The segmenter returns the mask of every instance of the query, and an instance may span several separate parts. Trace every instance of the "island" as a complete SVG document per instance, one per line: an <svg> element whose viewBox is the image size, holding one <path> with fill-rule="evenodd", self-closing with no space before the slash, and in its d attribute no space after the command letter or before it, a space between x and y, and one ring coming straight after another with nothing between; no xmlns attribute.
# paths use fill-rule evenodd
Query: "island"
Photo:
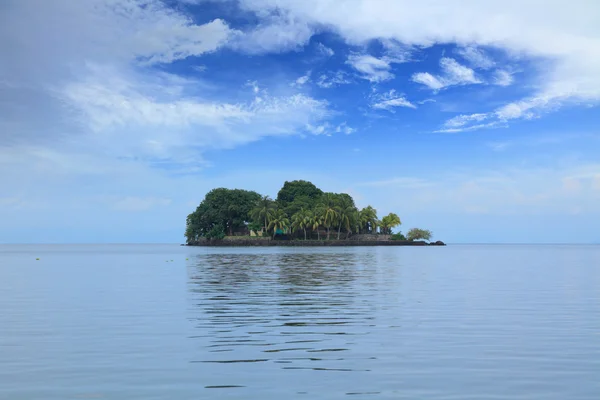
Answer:
<svg viewBox="0 0 600 400"><path fill-rule="evenodd" d="M217 188L208 192L195 211L187 216L185 233L186 245L191 246L416 246L446 245L440 241L431 242L432 232L426 229L410 228L405 235L400 231L393 232L401 223L400 217L392 212L379 219L376 209L370 206L358 209L352 197L345 193L324 192L312 183L304 180L285 181L275 200L254 191L238 189Z"/></svg>

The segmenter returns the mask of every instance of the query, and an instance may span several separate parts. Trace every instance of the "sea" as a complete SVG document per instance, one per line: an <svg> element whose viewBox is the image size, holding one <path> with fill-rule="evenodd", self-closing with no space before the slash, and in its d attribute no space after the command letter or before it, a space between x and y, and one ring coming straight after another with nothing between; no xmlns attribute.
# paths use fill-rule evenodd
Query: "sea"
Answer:
<svg viewBox="0 0 600 400"><path fill-rule="evenodd" d="M0 400L122 399L126 400L273 399L346 399L553 400L600 399L600 245L451 245L441 247L208 248L158 244L120 245L0 245Z"/></svg>

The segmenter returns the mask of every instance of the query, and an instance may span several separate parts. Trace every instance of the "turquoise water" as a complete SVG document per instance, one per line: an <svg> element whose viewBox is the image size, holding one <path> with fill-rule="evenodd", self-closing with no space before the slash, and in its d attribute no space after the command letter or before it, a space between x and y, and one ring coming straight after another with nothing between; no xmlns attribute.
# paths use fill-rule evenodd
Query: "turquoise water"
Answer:
<svg viewBox="0 0 600 400"><path fill-rule="evenodd" d="M600 246L451 246L440 248L342 248L294 249L280 248L224 249L190 248L171 245L21 245L0 245L0 399L314 399L363 398L384 399L600 399Z"/></svg>

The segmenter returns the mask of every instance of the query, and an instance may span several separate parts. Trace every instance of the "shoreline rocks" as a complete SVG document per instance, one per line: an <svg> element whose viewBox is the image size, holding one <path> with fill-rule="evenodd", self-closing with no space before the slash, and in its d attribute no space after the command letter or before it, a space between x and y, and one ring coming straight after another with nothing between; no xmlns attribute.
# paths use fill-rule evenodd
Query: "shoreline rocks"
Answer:
<svg viewBox="0 0 600 400"><path fill-rule="evenodd" d="M240 239L230 240L226 239L216 240L202 240L187 244L187 246L222 247L272 247L276 246L281 247L352 247L375 246L445 246L445 242L439 241L428 243L424 241L407 241L385 240L368 240L364 241L352 240L276 240L268 238L263 238L259 239Z"/></svg>

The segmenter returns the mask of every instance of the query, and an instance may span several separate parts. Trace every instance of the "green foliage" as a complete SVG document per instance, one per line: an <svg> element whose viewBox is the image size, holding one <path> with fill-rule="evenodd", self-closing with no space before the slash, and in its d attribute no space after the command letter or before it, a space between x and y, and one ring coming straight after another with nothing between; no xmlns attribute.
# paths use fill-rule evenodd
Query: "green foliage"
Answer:
<svg viewBox="0 0 600 400"><path fill-rule="evenodd" d="M317 231L317 239L321 239L320 228L326 228L328 240L332 229L337 230L337 240L344 231L347 237L353 233L375 233L380 225L382 233L391 233L393 227L400 225L399 217L392 213L378 221L376 209L368 206L359 211L356 207L353 198L345 193L324 192L308 181L297 180L285 182L275 201L267 196L262 196L255 192L237 189L233 190L221 188L210 191L194 212L187 216L185 235L189 244L203 237L220 237L222 233L232 235L236 230L249 229L255 232L263 231L263 236L275 235L279 230L297 235L301 230L306 240L308 236L307 230Z"/></svg>
<svg viewBox="0 0 600 400"><path fill-rule="evenodd" d="M384 216L380 222L381 233L384 234L391 234L394 227L401 225L401 223L400 219L398 215L393 213L391 213L386 216Z"/></svg>
<svg viewBox="0 0 600 400"><path fill-rule="evenodd" d="M208 239L215 239L219 240L225 238L225 231L222 225L216 225L204 236Z"/></svg>
<svg viewBox="0 0 600 400"><path fill-rule="evenodd" d="M396 240L405 241L408 239L400 232L397 233L392 235L391 236L391 240Z"/></svg>
<svg viewBox="0 0 600 400"><path fill-rule="evenodd" d="M337 196L336 207L337 218L338 226L337 239L339 240L342 226L349 234L351 232L351 228L354 224L354 219L356 215L357 210L354 204L353 200L349 195L345 194L341 194Z"/></svg>
<svg viewBox="0 0 600 400"><path fill-rule="evenodd" d="M368 206L359 211L357 218L358 229L357 232L360 233L375 233L376 231L378 219L377 216L377 210L370 206Z"/></svg>
<svg viewBox="0 0 600 400"><path fill-rule="evenodd" d="M218 188L207 193L204 199L193 213L189 214L186 221L186 228L185 235L188 242L196 240L200 237L205 237L215 226L219 225L225 230L232 234L235 229L244 228L249 219L249 212L257 203L261 197L257 192L237 189Z"/></svg>
<svg viewBox="0 0 600 400"><path fill-rule="evenodd" d="M292 229L295 230L301 229L304 233L304 239L307 240L307 234L306 229L310 227L313 214L310 210L302 209L296 213L292 216L291 223Z"/></svg>
<svg viewBox="0 0 600 400"><path fill-rule="evenodd" d="M290 222L286 213L281 209L277 209L273 214L271 218L269 223L268 228L273 230L273 237L275 237L277 230L281 230L286 233L288 227L290 226Z"/></svg>
<svg viewBox="0 0 600 400"><path fill-rule="evenodd" d="M268 222L272 216L276 208L275 202L268 196L262 196L256 203L254 207L249 214L252 221L258 223L262 223L264 228L263 235L267 232Z"/></svg>
<svg viewBox="0 0 600 400"><path fill-rule="evenodd" d="M411 241L423 239L429 241L433 235L431 231L423 229L415 228L411 228L407 233L407 239Z"/></svg>
<svg viewBox="0 0 600 400"><path fill-rule="evenodd" d="M312 216L309 221L309 226L312 230L317 232L317 239L320 240L320 233L319 228L323 223L323 217L320 211L321 210L316 209L312 214Z"/></svg>
<svg viewBox="0 0 600 400"><path fill-rule="evenodd" d="M338 204L337 199L338 199L334 193L325 193L321 199L321 201L317 207L316 211L322 218L322 224L327 230L327 240L331 239L330 238L330 230L331 226L335 224L338 215L336 209Z"/></svg>
<svg viewBox="0 0 600 400"><path fill-rule="evenodd" d="M251 231L256 232L254 233L260 232L263 227L263 225L259 222L253 222L255 221L248 223L248 229Z"/></svg>
<svg viewBox="0 0 600 400"><path fill-rule="evenodd" d="M286 181L278 193L277 198L277 202L281 208L285 209L292 203L297 202L300 204L304 204L304 208L311 209L322 195L324 193L312 183L304 180L296 180L294 181ZM300 210L300 206L294 213Z"/></svg>

